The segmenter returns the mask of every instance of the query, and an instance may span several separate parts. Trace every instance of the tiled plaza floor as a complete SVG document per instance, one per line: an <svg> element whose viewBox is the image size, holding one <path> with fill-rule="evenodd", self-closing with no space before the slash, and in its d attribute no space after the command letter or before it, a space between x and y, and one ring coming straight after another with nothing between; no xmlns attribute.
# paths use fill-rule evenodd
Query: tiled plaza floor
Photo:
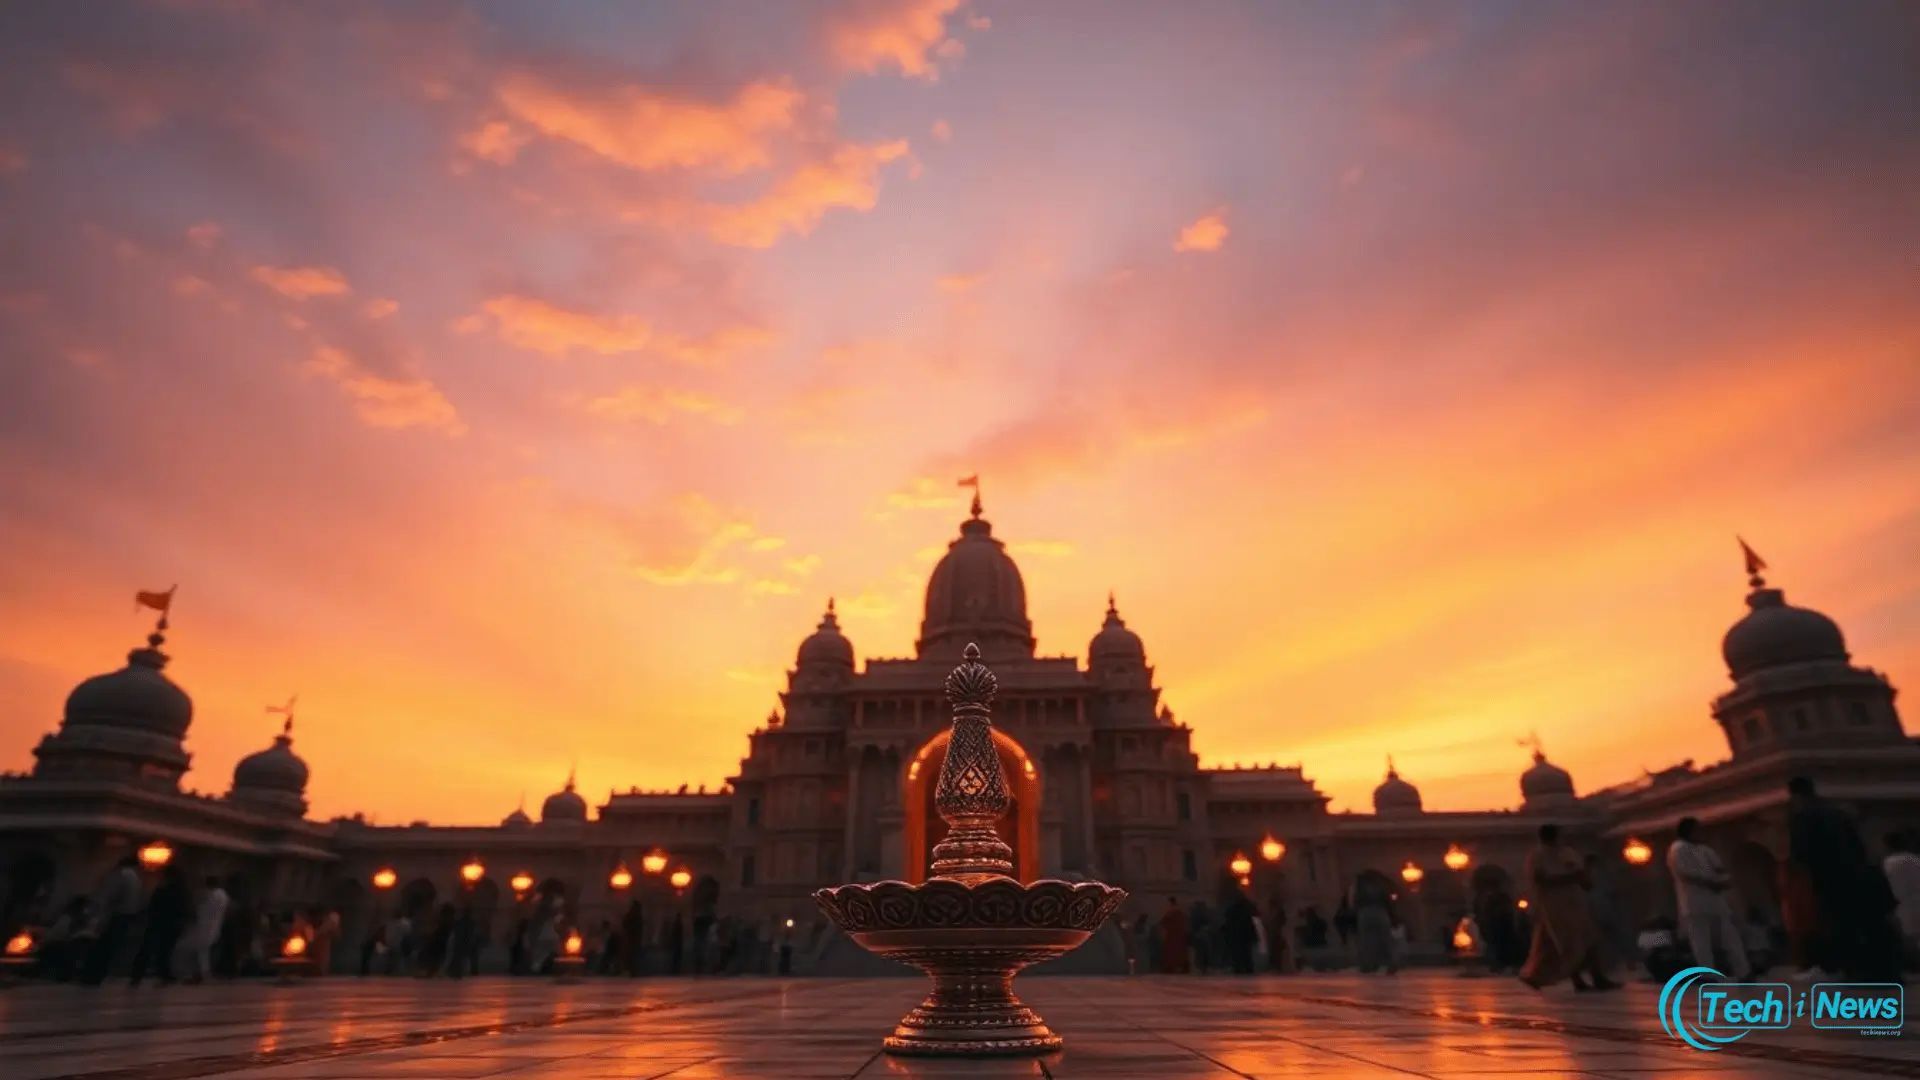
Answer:
<svg viewBox="0 0 1920 1080"><path fill-rule="evenodd" d="M1668 1041L1655 1018L1656 987L1640 984L1613 995L1534 994L1510 980L1417 973L1391 979L1339 974L1283 977L1030 978L1019 983L1022 994L1068 1040L1064 1052L1036 1060L975 1063L891 1059L877 1052L879 1040L924 991L920 980L659 979L586 981L569 985L533 980L479 979L462 982L334 979L289 986L268 983L168 988L17 986L0 991L0 1080L468 1080L816 1080L878 1077L1217 1080L1292 1078L1614 1078L1618 1080L1828 1080L1882 1076L1920 1077L1920 1047L1913 1040L1810 1031L1757 1032L1721 1053L1696 1052Z"/></svg>

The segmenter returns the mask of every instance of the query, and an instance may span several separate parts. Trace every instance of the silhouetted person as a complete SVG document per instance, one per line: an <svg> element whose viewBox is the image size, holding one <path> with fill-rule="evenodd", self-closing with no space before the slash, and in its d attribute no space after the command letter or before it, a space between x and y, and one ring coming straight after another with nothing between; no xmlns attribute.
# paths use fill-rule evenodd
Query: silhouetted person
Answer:
<svg viewBox="0 0 1920 1080"><path fill-rule="evenodd" d="M519 976L530 974L530 952L529 939L531 931L530 919L522 918L516 924L510 945L509 958L509 975Z"/></svg>
<svg viewBox="0 0 1920 1080"><path fill-rule="evenodd" d="M177 867L169 866L163 873L161 883L156 887L148 904L145 931L133 962L130 979L132 985L139 985L150 969L163 985L174 982L173 955L192 917L192 899L183 874Z"/></svg>
<svg viewBox="0 0 1920 1080"><path fill-rule="evenodd" d="M646 922L643 907L638 899L631 901L622 919L622 931L626 953L624 958L627 974L631 977L639 977L644 973L646 956L645 937Z"/></svg>
<svg viewBox="0 0 1920 1080"><path fill-rule="evenodd" d="M1392 895L1385 879L1370 873L1357 880L1352 890L1352 904L1350 908L1343 897L1342 909L1350 912L1358 945L1358 966L1361 973L1371 974L1384 968L1388 975L1396 974L1398 966L1393 941Z"/></svg>
<svg viewBox="0 0 1920 1080"><path fill-rule="evenodd" d="M453 978L463 978L472 972L474 960L478 951L477 928L472 905L467 903L460 909L453 926L451 938L451 959L448 969L448 975Z"/></svg>
<svg viewBox="0 0 1920 1080"><path fill-rule="evenodd" d="M1170 897L1159 922L1161 945L1161 971L1171 974L1184 974L1190 972L1188 916L1181 909L1176 898Z"/></svg>
<svg viewBox="0 0 1920 1080"><path fill-rule="evenodd" d="M1669 848L1666 861L1673 878L1681 924L1686 929L1689 948L1697 965L1723 969L1734 980L1746 979L1751 973L1742 933L1725 894L1732 888L1732 877L1713 848L1700 840L1698 819L1685 817L1676 825L1677 838Z"/></svg>
<svg viewBox="0 0 1920 1080"><path fill-rule="evenodd" d="M1546 824L1539 829L1540 845L1528 859L1527 868L1535 899L1534 913L1536 921L1529 955L1519 977L1535 990L1571 978L1576 991L1617 989L1619 985L1606 977L1599 967L1599 942L1586 897L1587 875L1584 860L1562 841L1558 825ZM1591 985L1582 977L1583 973L1592 977Z"/></svg>
<svg viewBox="0 0 1920 1080"><path fill-rule="evenodd" d="M121 860L103 883L99 902L101 925L100 935L89 955L83 972L82 981L90 985L100 985L124 949L142 905L144 891L139 875L137 859L129 855Z"/></svg>
<svg viewBox="0 0 1920 1080"><path fill-rule="evenodd" d="M692 921L691 967L693 974L697 975L706 973L707 961L707 949L714 924L714 918L709 912L697 912Z"/></svg>
<svg viewBox="0 0 1920 1080"><path fill-rule="evenodd" d="M230 898L217 877L209 876L204 880L203 891L196 904L192 930L194 969L190 977L195 983L213 978L213 953L223 930L230 902Z"/></svg>
<svg viewBox="0 0 1920 1080"><path fill-rule="evenodd" d="M1354 908L1349 902L1349 898L1343 894L1332 919L1334 929L1340 941L1341 948L1345 949L1349 947L1358 929L1358 919Z"/></svg>
<svg viewBox="0 0 1920 1080"><path fill-rule="evenodd" d="M1258 914L1254 905L1241 890L1235 889L1223 900L1221 917L1221 935L1229 965L1234 974L1249 975L1254 972L1254 953L1259 934L1255 924Z"/></svg>
<svg viewBox="0 0 1920 1080"><path fill-rule="evenodd" d="M1869 860L1857 827L1849 816L1817 795L1811 778L1795 777L1789 783L1789 865L1806 880L1813 904L1813 926L1807 950L1812 970L1801 974L1814 978L1836 973L1858 982L1898 981L1900 946L1892 922L1896 902L1884 873Z"/></svg>
<svg viewBox="0 0 1920 1080"><path fill-rule="evenodd" d="M1904 831L1887 836L1885 843L1889 851L1881 866L1896 899L1896 919L1901 930L1906 960L1910 965L1920 958L1920 851L1915 850L1920 847L1913 833Z"/></svg>
<svg viewBox="0 0 1920 1080"><path fill-rule="evenodd" d="M420 956L419 974L424 977L431 977L440 973L446 964L451 946L456 922L455 907L450 903L443 903L437 911L435 921Z"/></svg>
<svg viewBox="0 0 1920 1080"><path fill-rule="evenodd" d="M664 944L668 955L669 973L673 975L679 975L682 969L685 928L682 916L677 910L666 927Z"/></svg>
<svg viewBox="0 0 1920 1080"><path fill-rule="evenodd" d="M1212 914L1204 902L1196 899L1188 908L1188 931L1195 970L1200 974L1208 974L1214 960L1212 945L1215 928Z"/></svg>
<svg viewBox="0 0 1920 1080"><path fill-rule="evenodd" d="M1504 883L1494 882L1484 887L1475 898L1474 917L1490 969L1497 974L1516 970L1525 962L1527 947L1526 938L1520 931L1514 898Z"/></svg>

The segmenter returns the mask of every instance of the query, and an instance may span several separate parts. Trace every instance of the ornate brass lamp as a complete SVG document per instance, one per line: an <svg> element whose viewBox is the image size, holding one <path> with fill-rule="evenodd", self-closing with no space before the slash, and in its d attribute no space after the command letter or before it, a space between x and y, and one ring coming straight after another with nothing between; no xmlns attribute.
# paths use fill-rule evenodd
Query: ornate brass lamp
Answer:
<svg viewBox="0 0 1920 1080"><path fill-rule="evenodd" d="M1013 979L1024 967L1062 955L1084 943L1126 899L1125 891L1097 882L1074 883L1052 880L1022 883L1012 878L1012 850L998 835L995 824L1006 815L1012 802L992 737L990 706L998 685L975 644L967 645L963 663L948 676L944 686L953 710L952 734L935 792L935 808L950 830L933 851L933 877L919 886L897 881L845 885L814 893L815 903L856 943L879 955L919 968L934 981L930 996L904 1017L883 1044L886 1052L902 1055L986 1057L1042 1053L1058 1049L1064 1041L1013 994Z"/></svg>

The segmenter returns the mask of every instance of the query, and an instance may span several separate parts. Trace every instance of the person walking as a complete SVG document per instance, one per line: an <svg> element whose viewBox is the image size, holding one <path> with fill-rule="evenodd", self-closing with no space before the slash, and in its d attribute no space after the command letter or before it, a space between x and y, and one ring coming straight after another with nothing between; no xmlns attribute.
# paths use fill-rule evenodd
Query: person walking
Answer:
<svg viewBox="0 0 1920 1080"><path fill-rule="evenodd" d="M175 981L174 953L192 916L193 904L182 871L170 865L165 871L148 904L145 930L132 965L130 984L138 987L150 969L164 986Z"/></svg>
<svg viewBox="0 0 1920 1080"><path fill-rule="evenodd" d="M1357 963L1361 974L1372 974L1383 969L1387 975L1397 975L1398 968L1393 939L1392 895L1386 879L1370 872L1362 875L1353 887L1351 907L1343 897L1342 909L1350 912L1354 925L1354 936L1357 941Z"/></svg>
<svg viewBox="0 0 1920 1080"><path fill-rule="evenodd" d="M1677 838L1669 848L1665 862L1673 878L1680 917L1696 964L1721 970L1737 981L1749 978L1751 971L1740 928L1725 895L1733 882L1715 849L1699 840L1697 818L1685 817L1676 825Z"/></svg>
<svg viewBox="0 0 1920 1080"><path fill-rule="evenodd" d="M1795 978L1816 981L1840 974L1854 982L1890 982L1898 980L1900 955L1899 936L1892 919L1898 902L1883 870L1869 860L1857 827L1845 812L1818 796L1812 779L1802 776L1789 781L1789 862L1793 874L1805 882L1812 901L1812 926L1806 951L1812 965Z"/></svg>
<svg viewBox="0 0 1920 1080"><path fill-rule="evenodd" d="M204 889L196 905L193 931L194 967L189 980L198 983L211 980L214 974L212 956L224 926L230 900L218 877L209 875L204 882Z"/></svg>
<svg viewBox="0 0 1920 1080"><path fill-rule="evenodd" d="M1599 969L1598 939L1586 898L1586 872L1583 860L1564 843L1557 825L1550 823L1539 828L1540 844L1528 859L1527 873L1533 889L1535 925L1529 955L1519 978L1536 991L1570 978L1576 991L1611 990L1620 988ZM1582 978L1583 973L1591 977L1591 984Z"/></svg>
<svg viewBox="0 0 1920 1080"><path fill-rule="evenodd" d="M100 913L100 933L86 959L81 979L87 985L100 985L124 950L145 896L135 857L129 856L122 859L104 880L96 906Z"/></svg>

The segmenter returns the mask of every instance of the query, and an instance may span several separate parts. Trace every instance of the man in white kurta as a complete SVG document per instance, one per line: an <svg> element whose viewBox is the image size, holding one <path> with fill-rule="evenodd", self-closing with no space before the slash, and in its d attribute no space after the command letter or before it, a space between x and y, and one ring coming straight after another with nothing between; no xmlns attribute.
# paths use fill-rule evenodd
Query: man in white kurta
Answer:
<svg viewBox="0 0 1920 1080"><path fill-rule="evenodd" d="M1920 853L1916 853L1916 837L1910 833L1900 833L1887 838L1887 845L1891 853L1884 860L1882 866L1897 902L1897 916L1909 959L1920 957Z"/></svg>
<svg viewBox="0 0 1920 1080"><path fill-rule="evenodd" d="M1666 862L1675 884L1681 926L1686 932L1695 963L1720 970L1733 979L1746 979L1751 973L1742 937L1725 894L1731 886L1731 878L1714 849L1698 840L1698 821L1691 817L1680 820L1677 829L1678 839L1669 847Z"/></svg>

